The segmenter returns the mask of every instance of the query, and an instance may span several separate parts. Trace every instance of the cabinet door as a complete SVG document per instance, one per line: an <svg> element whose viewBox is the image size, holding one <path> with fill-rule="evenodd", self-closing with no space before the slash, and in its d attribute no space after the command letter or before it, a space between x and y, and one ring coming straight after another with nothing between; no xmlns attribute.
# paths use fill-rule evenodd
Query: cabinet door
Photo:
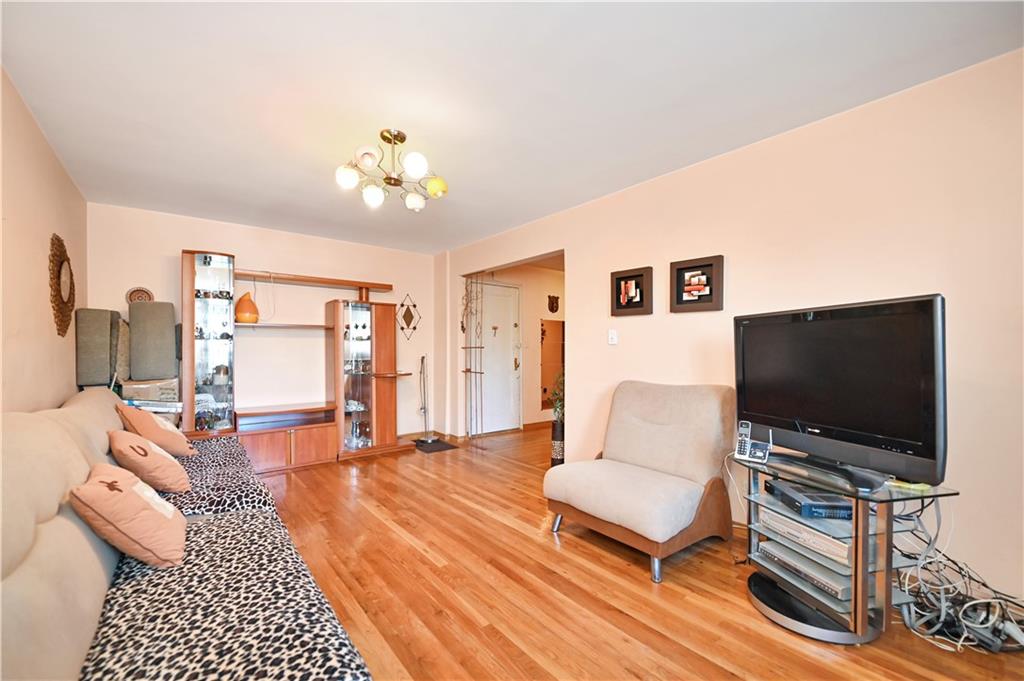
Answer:
<svg viewBox="0 0 1024 681"><path fill-rule="evenodd" d="M297 466L333 461L337 461L338 447L337 430L334 424L326 424L321 427L295 429L291 431L291 464Z"/></svg>
<svg viewBox="0 0 1024 681"><path fill-rule="evenodd" d="M289 445L289 434L285 431L275 431L274 432L243 434L239 434L239 441L245 448L254 467L257 472L285 468L289 463L288 457Z"/></svg>

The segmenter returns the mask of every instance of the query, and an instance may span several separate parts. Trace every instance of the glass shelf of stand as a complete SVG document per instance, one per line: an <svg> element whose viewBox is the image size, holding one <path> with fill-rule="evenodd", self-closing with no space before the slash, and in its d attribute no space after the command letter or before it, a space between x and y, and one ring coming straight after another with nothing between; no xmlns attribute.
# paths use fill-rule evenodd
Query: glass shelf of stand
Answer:
<svg viewBox="0 0 1024 681"><path fill-rule="evenodd" d="M839 494L854 499L860 499L875 503L888 503L921 501L929 499L955 496L960 495L959 491L944 487L923 485L917 486L906 486L899 484L886 484L875 490L849 490L815 479L772 467L770 462L766 464L742 460L729 455L730 460L748 469L768 476L772 478L789 481L819 490ZM807 467L813 467L813 462L808 462Z"/></svg>

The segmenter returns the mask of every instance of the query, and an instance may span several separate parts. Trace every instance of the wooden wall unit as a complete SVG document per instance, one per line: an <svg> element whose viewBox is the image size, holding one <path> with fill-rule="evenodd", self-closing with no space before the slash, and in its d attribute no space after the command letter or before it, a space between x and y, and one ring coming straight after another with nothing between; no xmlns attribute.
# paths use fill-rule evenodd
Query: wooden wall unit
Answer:
<svg viewBox="0 0 1024 681"><path fill-rule="evenodd" d="M337 461L338 457L338 434L334 420L336 406L334 402L292 405L273 405L265 407L242 408L237 410L238 438L247 451L256 471L261 473Z"/></svg>
<svg viewBox="0 0 1024 681"><path fill-rule="evenodd" d="M224 298L231 307L229 321L222 331L219 321L217 331L230 335L232 343L237 330L255 333L262 328L324 329L326 356L325 379L327 402L308 404L287 404L235 409L231 421L233 428L216 428L209 436L237 433L257 472L264 473L336 461L341 458L409 450L413 443L400 444L397 435L397 380L410 374L396 370L396 304L368 302L370 291L387 292L393 290L390 284L339 279L317 276L237 269L231 259L229 279L222 288L232 297ZM233 283L230 279L316 287L351 289L357 291L358 301L332 300L326 303L324 323L271 323L233 324ZM197 316L195 307L198 252L185 250L182 254L183 394L183 430L193 431L197 425L194 390L188 388L199 385L196 380L197 339ZM368 342L363 338L359 351L371 359L361 364L358 379L363 390L358 396L366 410L358 416L361 431L369 431L356 448L346 449L346 436L352 429L346 418L346 379L351 379L345 369L346 319L353 304L359 308L362 321L373 330ZM203 437L205 433L191 432L189 437Z"/></svg>

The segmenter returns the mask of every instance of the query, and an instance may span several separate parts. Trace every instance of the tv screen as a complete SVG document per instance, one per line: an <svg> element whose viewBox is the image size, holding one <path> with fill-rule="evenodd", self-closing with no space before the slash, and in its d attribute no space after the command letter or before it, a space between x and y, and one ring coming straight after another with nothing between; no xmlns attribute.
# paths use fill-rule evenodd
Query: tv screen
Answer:
<svg viewBox="0 0 1024 681"><path fill-rule="evenodd" d="M934 296L738 317L735 321L738 417L761 427L761 439L767 439L765 429L771 429L773 441L824 459L869 468L907 479L938 484L944 475L945 435L943 329L943 298Z"/></svg>

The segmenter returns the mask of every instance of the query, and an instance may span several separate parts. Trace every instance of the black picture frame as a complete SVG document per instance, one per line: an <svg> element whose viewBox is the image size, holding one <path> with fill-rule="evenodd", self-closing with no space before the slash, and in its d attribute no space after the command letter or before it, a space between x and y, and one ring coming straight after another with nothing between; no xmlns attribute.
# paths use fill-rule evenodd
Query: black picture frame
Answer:
<svg viewBox="0 0 1024 681"><path fill-rule="evenodd" d="M710 311L719 311L723 309L724 301L724 256L717 255L678 261L670 263L670 313ZM690 284L684 277L697 271L705 280L709 291L705 294L699 294L694 298L688 300L685 288Z"/></svg>
<svg viewBox="0 0 1024 681"><path fill-rule="evenodd" d="M653 313L653 268L651 266L612 272L610 276L610 290L611 316L649 315ZM630 281L635 291L634 297L639 299L623 302L620 297L621 286L629 285Z"/></svg>

